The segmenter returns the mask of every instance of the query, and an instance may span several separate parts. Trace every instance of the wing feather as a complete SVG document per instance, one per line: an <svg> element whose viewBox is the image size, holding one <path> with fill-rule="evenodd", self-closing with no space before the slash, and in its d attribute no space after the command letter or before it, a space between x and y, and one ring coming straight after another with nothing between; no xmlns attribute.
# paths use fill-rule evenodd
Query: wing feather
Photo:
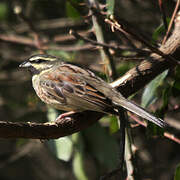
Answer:
<svg viewBox="0 0 180 180"><path fill-rule="evenodd" d="M43 77L41 77L41 85L48 93L52 95L53 98L55 98L60 101L61 104L69 102L76 101L77 106L81 104L81 102L85 105L81 107L81 108L85 110L90 110L89 107L93 107L92 111L93 110L104 112L108 111L111 109L113 112L112 104L111 100L109 98L105 97L103 93L102 93L91 85L86 82L86 81L78 77L84 75L88 76L89 72L85 71L86 73L87 74L80 73L82 74L78 73L78 74L73 71L67 72L62 71L62 69L60 70L55 70L54 73L49 73L47 72L43 74ZM86 108L86 103L88 103L87 107ZM63 67L65 70L64 66Z"/></svg>

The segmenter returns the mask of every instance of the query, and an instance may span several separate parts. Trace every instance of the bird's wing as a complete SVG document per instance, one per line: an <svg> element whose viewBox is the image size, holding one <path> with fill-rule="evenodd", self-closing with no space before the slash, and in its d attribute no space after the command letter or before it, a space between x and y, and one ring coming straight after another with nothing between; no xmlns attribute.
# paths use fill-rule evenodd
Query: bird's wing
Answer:
<svg viewBox="0 0 180 180"><path fill-rule="evenodd" d="M88 110L93 110L102 112L106 112L114 111L113 109L111 100L102 93L97 89L87 82L81 77L86 76L90 76L88 77L94 76L92 79L96 76L91 72L90 71L86 71L76 66L75 70L70 66L67 64L65 64L58 67L60 69L55 69L53 73L48 71L44 73L43 74L40 79L41 79L40 84L43 89L47 92L52 95L53 98L55 98L65 105L71 105L67 103L73 103L72 101L76 101L74 104L76 103L77 106L82 105L81 109Z"/></svg>

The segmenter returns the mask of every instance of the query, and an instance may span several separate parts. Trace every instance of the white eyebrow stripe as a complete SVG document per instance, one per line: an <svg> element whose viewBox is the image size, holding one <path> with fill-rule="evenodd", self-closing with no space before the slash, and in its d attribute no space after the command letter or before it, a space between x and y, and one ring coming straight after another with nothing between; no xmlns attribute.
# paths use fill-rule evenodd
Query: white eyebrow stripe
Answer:
<svg viewBox="0 0 180 180"><path fill-rule="evenodd" d="M40 59L44 60L48 60L51 61L56 60L56 58L48 57L43 57L35 56L37 57L33 57L28 60L31 61L32 61Z"/></svg>

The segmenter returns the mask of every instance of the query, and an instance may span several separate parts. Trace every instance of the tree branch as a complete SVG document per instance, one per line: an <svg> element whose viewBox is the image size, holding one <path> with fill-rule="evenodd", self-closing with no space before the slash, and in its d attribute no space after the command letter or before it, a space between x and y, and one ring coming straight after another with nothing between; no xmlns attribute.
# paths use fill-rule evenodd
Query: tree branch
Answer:
<svg viewBox="0 0 180 180"><path fill-rule="evenodd" d="M66 136L79 131L87 127L88 127L97 121L103 114L101 113L84 111L86 112L78 113L77 113L63 119L62 120L62 121L57 124L53 122L51 123L43 123L23 122L10 122L0 121L0 137L3 138L18 138L39 139L56 139L60 137Z"/></svg>
<svg viewBox="0 0 180 180"><path fill-rule="evenodd" d="M175 67L175 65L174 61L170 61L170 59L167 59L158 54L154 53L152 53L149 57L143 61L137 66L128 71L125 75L120 78L112 83L110 84L114 87L118 87L116 88L126 97L127 97L136 92L143 87L158 75L167 69ZM180 13L178 13L178 15L175 21L175 26L174 30L172 34L163 46L162 44L159 50L165 55L168 57L166 58L171 57L178 60L180 57L179 46L180 48Z"/></svg>

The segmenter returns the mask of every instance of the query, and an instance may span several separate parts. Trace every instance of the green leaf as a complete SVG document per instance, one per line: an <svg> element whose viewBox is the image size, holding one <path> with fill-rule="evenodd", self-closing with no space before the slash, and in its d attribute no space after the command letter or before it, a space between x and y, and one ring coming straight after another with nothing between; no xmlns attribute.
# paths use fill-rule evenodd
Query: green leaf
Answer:
<svg viewBox="0 0 180 180"><path fill-rule="evenodd" d="M166 87L164 90L163 88L163 93L162 97L163 101L163 104L160 111L164 114L164 110L167 110L170 96L171 94L171 87L170 86Z"/></svg>
<svg viewBox="0 0 180 180"><path fill-rule="evenodd" d="M110 15L114 14L114 9L115 1L113 0L107 0L106 2L107 6L107 11L109 16Z"/></svg>
<svg viewBox="0 0 180 180"><path fill-rule="evenodd" d="M56 140L51 140L47 142L48 145L51 151L55 154L58 159L65 161L69 161L72 155L73 149L73 143L71 139L71 136L67 136Z"/></svg>
<svg viewBox="0 0 180 180"><path fill-rule="evenodd" d="M71 5L72 4L67 1L66 4L66 13L68 17L75 19L80 19L80 17L81 17L79 12Z"/></svg>
<svg viewBox="0 0 180 180"><path fill-rule="evenodd" d="M180 90L180 81L175 81L173 87L177 89L178 90Z"/></svg>
<svg viewBox="0 0 180 180"><path fill-rule="evenodd" d="M71 137L66 136L68 137L63 137L57 140L54 140L54 141L56 148L56 155L58 158L58 159L66 161L69 161L72 155L73 149L73 144L70 138Z"/></svg>
<svg viewBox="0 0 180 180"><path fill-rule="evenodd" d="M107 131L103 128L98 124L98 123L89 128L84 131L83 130L83 135L84 135L89 146L88 149L96 158L100 164L109 169L109 170L114 168L117 167L118 159L118 144L116 140L108 133L110 131Z"/></svg>
<svg viewBox="0 0 180 180"><path fill-rule="evenodd" d="M159 126L156 125L150 122L148 122L148 125L146 133L148 137L158 136L162 136L163 138L164 129L159 127Z"/></svg>
<svg viewBox="0 0 180 180"><path fill-rule="evenodd" d="M53 109L55 108L48 107L47 116L47 118L49 122L52 121L53 121L57 118L58 114L57 110Z"/></svg>
<svg viewBox="0 0 180 180"><path fill-rule="evenodd" d="M83 159L81 153L77 152L76 152L74 156L73 163L73 167L74 173L77 179L80 180L88 180L88 179L84 171L83 163Z"/></svg>
<svg viewBox="0 0 180 180"><path fill-rule="evenodd" d="M163 103L160 109L157 110L155 116L159 117L164 118L165 114L166 113L168 109L168 105L171 92L171 87L168 85L167 87L163 88L162 93L162 97ZM163 136L164 130L164 129L159 127L156 125L152 123L149 123L148 121L148 125L147 132L148 136Z"/></svg>
<svg viewBox="0 0 180 180"><path fill-rule="evenodd" d="M153 103L157 100L157 96L156 92L158 87L162 84L164 79L167 75L168 74L168 70L165 71L159 75L148 84L145 89L142 96L142 101L141 106L145 108L149 106L149 105Z"/></svg>
<svg viewBox="0 0 180 180"><path fill-rule="evenodd" d="M180 180L180 164L179 164L176 169L175 176L174 175L174 180Z"/></svg>
<svg viewBox="0 0 180 180"><path fill-rule="evenodd" d="M175 74L175 78L178 79L180 79L180 66L177 66Z"/></svg>
<svg viewBox="0 0 180 180"><path fill-rule="evenodd" d="M162 24L156 28L152 36L152 44L155 44L162 33L166 32L166 30L163 24ZM167 22L169 25L170 19L170 18L167 18Z"/></svg>
<svg viewBox="0 0 180 180"><path fill-rule="evenodd" d="M1 2L0 5L0 20L4 20L6 17L8 12L8 8L6 3Z"/></svg>
<svg viewBox="0 0 180 180"><path fill-rule="evenodd" d="M84 168L83 162L83 158L81 153L76 151L74 154L73 165L73 170L75 175L78 180L88 180L88 179L85 173Z"/></svg>
<svg viewBox="0 0 180 180"><path fill-rule="evenodd" d="M74 144L77 145L74 147L76 147L74 151L73 166L73 170L75 175L77 179L78 180L88 180L87 176L85 172L84 161L84 150L83 141L79 133L76 133L72 135L72 139Z"/></svg>
<svg viewBox="0 0 180 180"><path fill-rule="evenodd" d="M105 125L105 126L109 126L110 130L110 134L112 134L118 131L119 130L119 126L117 117L113 115L107 115L103 117L99 120L99 121L102 126Z"/></svg>
<svg viewBox="0 0 180 180"><path fill-rule="evenodd" d="M135 63L133 62L124 62L120 63L120 64L117 68L117 72L119 75L123 75L125 73L130 69L134 67Z"/></svg>
<svg viewBox="0 0 180 180"><path fill-rule="evenodd" d="M115 116L110 116L110 132L111 134L117 132L119 130L119 126L117 117Z"/></svg>

